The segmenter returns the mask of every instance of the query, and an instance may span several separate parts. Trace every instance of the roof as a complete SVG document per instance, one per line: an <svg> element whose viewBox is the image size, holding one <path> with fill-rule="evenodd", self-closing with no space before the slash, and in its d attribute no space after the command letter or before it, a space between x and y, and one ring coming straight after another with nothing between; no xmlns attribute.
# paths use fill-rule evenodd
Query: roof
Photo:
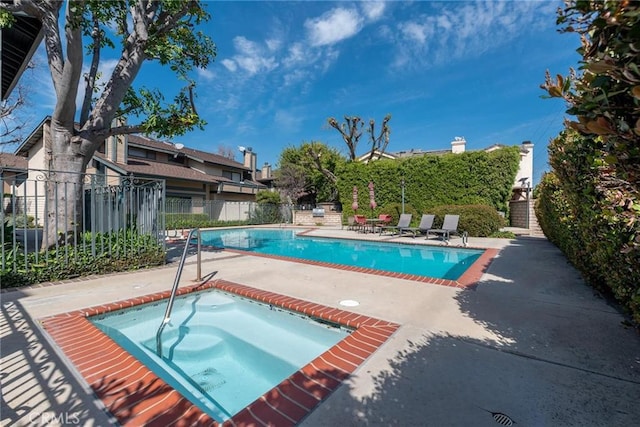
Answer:
<svg viewBox="0 0 640 427"><path fill-rule="evenodd" d="M28 168L28 160L24 157L11 154L7 153L0 153L0 169L18 170L22 170L26 171Z"/></svg>
<svg viewBox="0 0 640 427"><path fill-rule="evenodd" d="M16 20L13 26L0 29L1 49L1 98L3 100L7 99L27 66L43 37L42 24L38 19L23 15L14 15Z"/></svg>
<svg viewBox="0 0 640 427"><path fill-rule="evenodd" d="M169 142L163 142L151 139L141 135L129 135L128 140L129 145L134 145L151 148L157 151L165 152L173 154L182 153L193 159L216 164L224 165L244 170L250 170L249 168L240 163L226 157L219 155L185 147L181 148L177 148L176 144Z"/></svg>
<svg viewBox="0 0 640 427"><path fill-rule="evenodd" d="M235 183L230 179L220 176L209 175L194 169L184 166L152 161L147 159L141 159L129 160L128 164L115 163L107 160L103 154L96 152L94 158L111 168L123 174L132 174L136 176L152 177L164 179L169 178L216 184L228 182L229 183ZM262 184L251 181L244 182L250 182L257 186Z"/></svg>
<svg viewBox="0 0 640 427"><path fill-rule="evenodd" d="M16 155L23 154L28 154L29 150L38 142L43 139L44 129L44 124L51 120L51 116L46 116L18 147L14 152Z"/></svg>

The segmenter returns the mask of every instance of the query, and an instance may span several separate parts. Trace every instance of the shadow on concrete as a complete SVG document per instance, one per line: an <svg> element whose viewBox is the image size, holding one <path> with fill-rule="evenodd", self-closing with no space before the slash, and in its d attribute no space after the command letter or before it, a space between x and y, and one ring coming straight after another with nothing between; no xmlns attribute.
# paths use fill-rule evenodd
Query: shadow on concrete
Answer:
<svg viewBox="0 0 640 427"><path fill-rule="evenodd" d="M419 426L485 426L508 425L533 426L602 426L635 424L640 417L640 338L636 330L625 325L622 313L602 299L582 281L577 271L570 266L560 251L544 239L518 238L514 243L501 251L475 289L461 291L456 297L462 315L483 326L486 337L457 336L430 332L405 324L393 339L406 341L405 349L387 360L389 367L378 372L359 371L358 386L348 382L304 421L304 426L342 425ZM373 375L367 388L368 375Z"/></svg>
<svg viewBox="0 0 640 427"><path fill-rule="evenodd" d="M0 385L2 390L1 415L1 425L22 425L27 426L50 425L83 425L104 426L112 424L109 416L96 405L95 397L89 390L87 386L79 382L50 344L38 325L34 324L18 300L23 296L21 291L2 294L0 325L2 345L0 353L1 363Z"/></svg>

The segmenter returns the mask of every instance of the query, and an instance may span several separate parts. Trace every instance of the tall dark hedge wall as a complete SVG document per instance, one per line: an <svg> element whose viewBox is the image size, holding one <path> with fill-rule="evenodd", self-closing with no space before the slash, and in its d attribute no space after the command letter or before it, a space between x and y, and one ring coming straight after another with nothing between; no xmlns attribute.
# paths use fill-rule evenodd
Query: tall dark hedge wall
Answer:
<svg viewBox="0 0 640 427"><path fill-rule="evenodd" d="M482 204L494 207L506 213L520 159L520 146L501 148L491 152L466 152L458 154L428 155L400 160L379 160L366 164L355 162L347 163L337 170L339 194L345 216L352 215L353 187L357 185L359 212L377 215L379 208L371 212L369 205L369 192L368 185L370 181L374 183L375 198L378 208L393 203L402 203L402 189L401 182L404 176L405 186L405 203L410 204L419 212L428 212L433 208L443 205L461 205Z"/></svg>

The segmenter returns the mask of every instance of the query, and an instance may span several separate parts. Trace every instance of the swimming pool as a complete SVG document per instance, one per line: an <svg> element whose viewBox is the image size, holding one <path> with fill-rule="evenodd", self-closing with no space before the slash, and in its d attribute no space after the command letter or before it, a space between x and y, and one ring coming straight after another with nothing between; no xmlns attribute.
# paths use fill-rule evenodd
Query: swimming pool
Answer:
<svg viewBox="0 0 640 427"><path fill-rule="evenodd" d="M347 336L351 331L346 328L319 322L308 317L219 291L209 290L180 297L175 300L170 322L162 335L163 359L156 355L156 333L164 314L166 302L148 304L90 318L91 322L207 414L219 421L225 421Z"/></svg>
<svg viewBox="0 0 640 427"><path fill-rule="evenodd" d="M397 243L311 237L298 235L295 229L285 229L240 228L202 231L202 242L207 245L223 248L240 250L263 254L299 259L324 262L338 265L358 267L381 271L441 279L456 280L483 254L483 250Z"/></svg>

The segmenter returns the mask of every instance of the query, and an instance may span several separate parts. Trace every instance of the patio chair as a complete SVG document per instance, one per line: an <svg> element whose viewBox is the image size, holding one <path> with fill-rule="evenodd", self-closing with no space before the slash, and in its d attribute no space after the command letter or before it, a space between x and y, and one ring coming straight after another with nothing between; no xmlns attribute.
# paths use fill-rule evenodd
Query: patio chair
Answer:
<svg viewBox="0 0 640 427"><path fill-rule="evenodd" d="M433 233L441 236L443 241L448 242L451 234L458 234L458 229L459 215L452 215L449 214L445 215L442 227L439 229L433 229L429 230L427 234L427 238L429 237L429 233Z"/></svg>
<svg viewBox="0 0 640 427"><path fill-rule="evenodd" d="M393 226L380 226L380 235L387 230L391 231L392 230L396 230L398 235L404 234L405 230L410 229L410 223L412 218L412 214L401 214L397 225Z"/></svg>
<svg viewBox="0 0 640 427"><path fill-rule="evenodd" d="M355 217L353 216L348 216L347 221L347 230L354 230L355 226Z"/></svg>
<svg viewBox="0 0 640 427"><path fill-rule="evenodd" d="M378 219L378 223L377 221L374 225L374 230L372 231L376 232L379 231L380 227L387 226L389 225L392 219L392 216L388 214L379 214Z"/></svg>
<svg viewBox="0 0 640 427"><path fill-rule="evenodd" d="M412 232L412 237L416 238L414 237L419 233L425 234L428 239L428 232L432 229L434 220L436 215L430 214L423 214L421 218L420 224L416 227L410 227L405 230Z"/></svg>
<svg viewBox="0 0 640 427"><path fill-rule="evenodd" d="M358 231L365 232L366 230L367 225L366 218L364 215L354 215L354 220L355 222L353 230Z"/></svg>

